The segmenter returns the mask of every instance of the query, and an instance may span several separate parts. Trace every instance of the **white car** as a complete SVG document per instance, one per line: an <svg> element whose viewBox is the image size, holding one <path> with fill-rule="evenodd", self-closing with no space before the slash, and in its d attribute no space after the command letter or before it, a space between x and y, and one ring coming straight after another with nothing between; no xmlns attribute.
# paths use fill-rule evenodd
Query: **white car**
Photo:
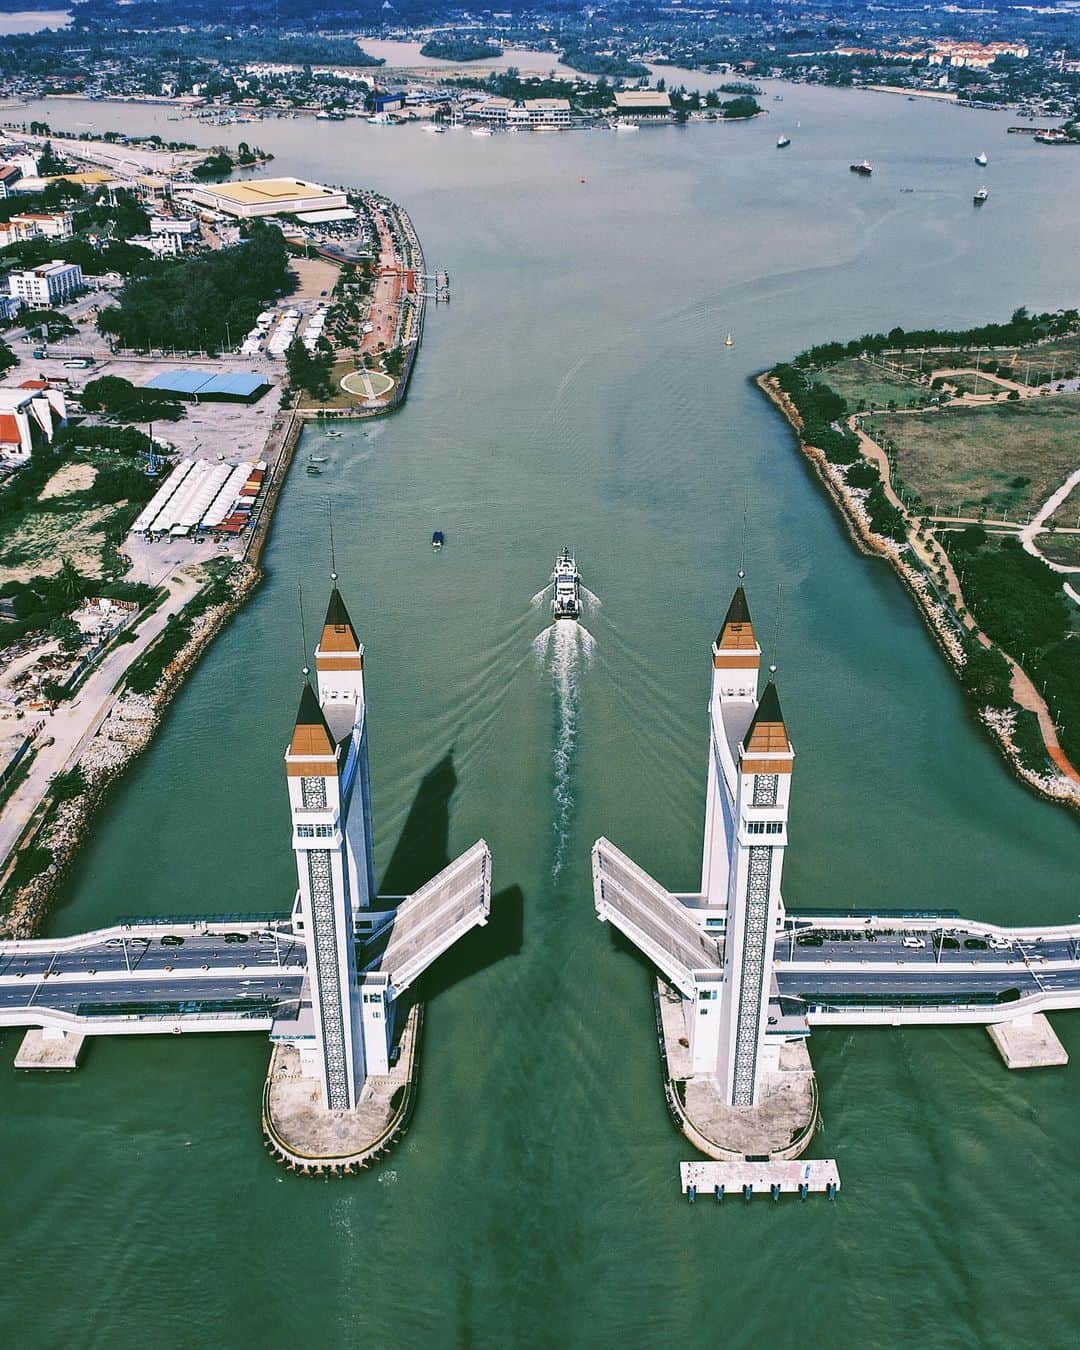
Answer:
<svg viewBox="0 0 1080 1350"><path fill-rule="evenodd" d="M1001 936L992 936L987 939L989 948L996 951L1007 950L1011 947L1011 942L1007 939Z"/></svg>
<svg viewBox="0 0 1080 1350"><path fill-rule="evenodd" d="M916 950L924 949L926 945L925 940L920 937L909 935L905 935L902 939L902 945L906 948Z"/></svg>

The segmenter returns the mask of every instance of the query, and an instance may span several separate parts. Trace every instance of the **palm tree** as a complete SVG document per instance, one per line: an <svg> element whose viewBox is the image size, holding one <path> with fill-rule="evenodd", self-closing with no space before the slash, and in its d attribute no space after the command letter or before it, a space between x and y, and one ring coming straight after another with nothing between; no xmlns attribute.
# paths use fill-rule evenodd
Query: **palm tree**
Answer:
<svg viewBox="0 0 1080 1350"><path fill-rule="evenodd" d="M62 565L57 577L58 587L62 596L73 604L77 604L84 596L84 580L70 559L65 557L62 561Z"/></svg>

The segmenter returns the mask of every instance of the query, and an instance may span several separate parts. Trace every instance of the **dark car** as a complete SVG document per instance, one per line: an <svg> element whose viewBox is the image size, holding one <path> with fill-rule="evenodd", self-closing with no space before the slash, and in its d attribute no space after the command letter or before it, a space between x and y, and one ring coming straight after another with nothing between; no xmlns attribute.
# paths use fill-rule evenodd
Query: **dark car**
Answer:
<svg viewBox="0 0 1080 1350"><path fill-rule="evenodd" d="M175 935L163 935L160 940L161 945L166 946L178 946L183 945L184 941L182 937Z"/></svg>

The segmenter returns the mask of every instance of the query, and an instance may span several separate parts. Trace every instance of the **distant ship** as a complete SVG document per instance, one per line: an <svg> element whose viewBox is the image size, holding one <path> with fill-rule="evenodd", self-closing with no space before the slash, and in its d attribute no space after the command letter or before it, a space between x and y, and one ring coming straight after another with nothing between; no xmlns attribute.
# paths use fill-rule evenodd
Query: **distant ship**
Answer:
<svg viewBox="0 0 1080 1350"><path fill-rule="evenodd" d="M987 188L984 186L978 189L974 194L973 201L976 206L980 206L987 200L989 193Z"/></svg>
<svg viewBox="0 0 1080 1350"><path fill-rule="evenodd" d="M776 144L778 148L784 148L791 144L791 138L786 135L782 134L778 138Z"/></svg>
<svg viewBox="0 0 1080 1350"><path fill-rule="evenodd" d="M975 162L981 166L986 166L988 163L988 157L986 152L981 152L975 156Z"/></svg>
<svg viewBox="0 0 1080 1350"><path fill-rule="evenodd" d="M552 601L552 614L555 619L577 619L581 614L580 579L575 560L569 550L564 548L557 557L551 579L554 586Z"/></svg>
<svg viewBox="0 0 1080 1350"><path fill-rule="evenodd" d="M871 175L873 171L873 166L867 160L863 160L862 162L850 165L850 171L863 176L867 176Z"/></svg>

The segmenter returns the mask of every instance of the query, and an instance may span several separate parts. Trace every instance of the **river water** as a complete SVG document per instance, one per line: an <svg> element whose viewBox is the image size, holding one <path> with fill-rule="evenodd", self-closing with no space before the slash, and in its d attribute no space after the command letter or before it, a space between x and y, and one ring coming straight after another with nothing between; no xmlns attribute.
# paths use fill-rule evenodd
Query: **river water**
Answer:
<svg viewBox="0 0 1080 1350"><path fill-rule="evenodd" d="M53 928L71 932L119 914L283 908L294 886L281 758L300 688L296 582L314 606L327 585L326 497L332 494L341 585L368 650L378 869L390 891L410 888L482 833L493 849L496 893L490 929L434 973L418 1111L408 1138L385 1165L351 1183L308 1183L279 1172L260 1151L257 1115L268 1050L261 1037L102 1041L71 1077L14 1077L9 1034L0 1071L6 1269L0 1307L32 1346L379 1345L410 1347L1061 1345L1077 1342L1080 1303L1069 1233L1080 1201L1080 1069L1009 1076L981 1029L829 1031L811 1038L825 1116L815 1153L838 1158L845 1186L839 1203L687 1207L676 1194L676 1165L689 1154L662 1106L647 970L592 918L588 848L604 832L673 889L695 885L700 857L709 650L744 552L752 610L771 636L777 584L784 584L778 683L797 754L785 892L789 905L950 906L998 920L1065 921L1077 913L1077 823L1015 784L968 715L950 674L889 570L856 554L780 419L747 377L815 341L900 324L955 325L1077 302L1080 157L1004 134L1009 118L867 94L792 89L751 125L488 138L293 120L224 130L168 123L166 110L49 103L25 111L70 129L86 121L191 139L256 139L276 153L274 171L375 186L409 208L433 266L450 270L453 305L433 310L406 407L390 420L302 443L329 458L321 479L295 472L281 499L259 593L213 647L98 823ZM592 592L585 640L544 639L545 609L531 602L563 543L573 546ZM1080 1053L1080 1020L1055 1019L1075 1062ZM993 195L980 213L969 205L982 171ZM847 172L865 154L877 167L869 182Z"/></svg>

